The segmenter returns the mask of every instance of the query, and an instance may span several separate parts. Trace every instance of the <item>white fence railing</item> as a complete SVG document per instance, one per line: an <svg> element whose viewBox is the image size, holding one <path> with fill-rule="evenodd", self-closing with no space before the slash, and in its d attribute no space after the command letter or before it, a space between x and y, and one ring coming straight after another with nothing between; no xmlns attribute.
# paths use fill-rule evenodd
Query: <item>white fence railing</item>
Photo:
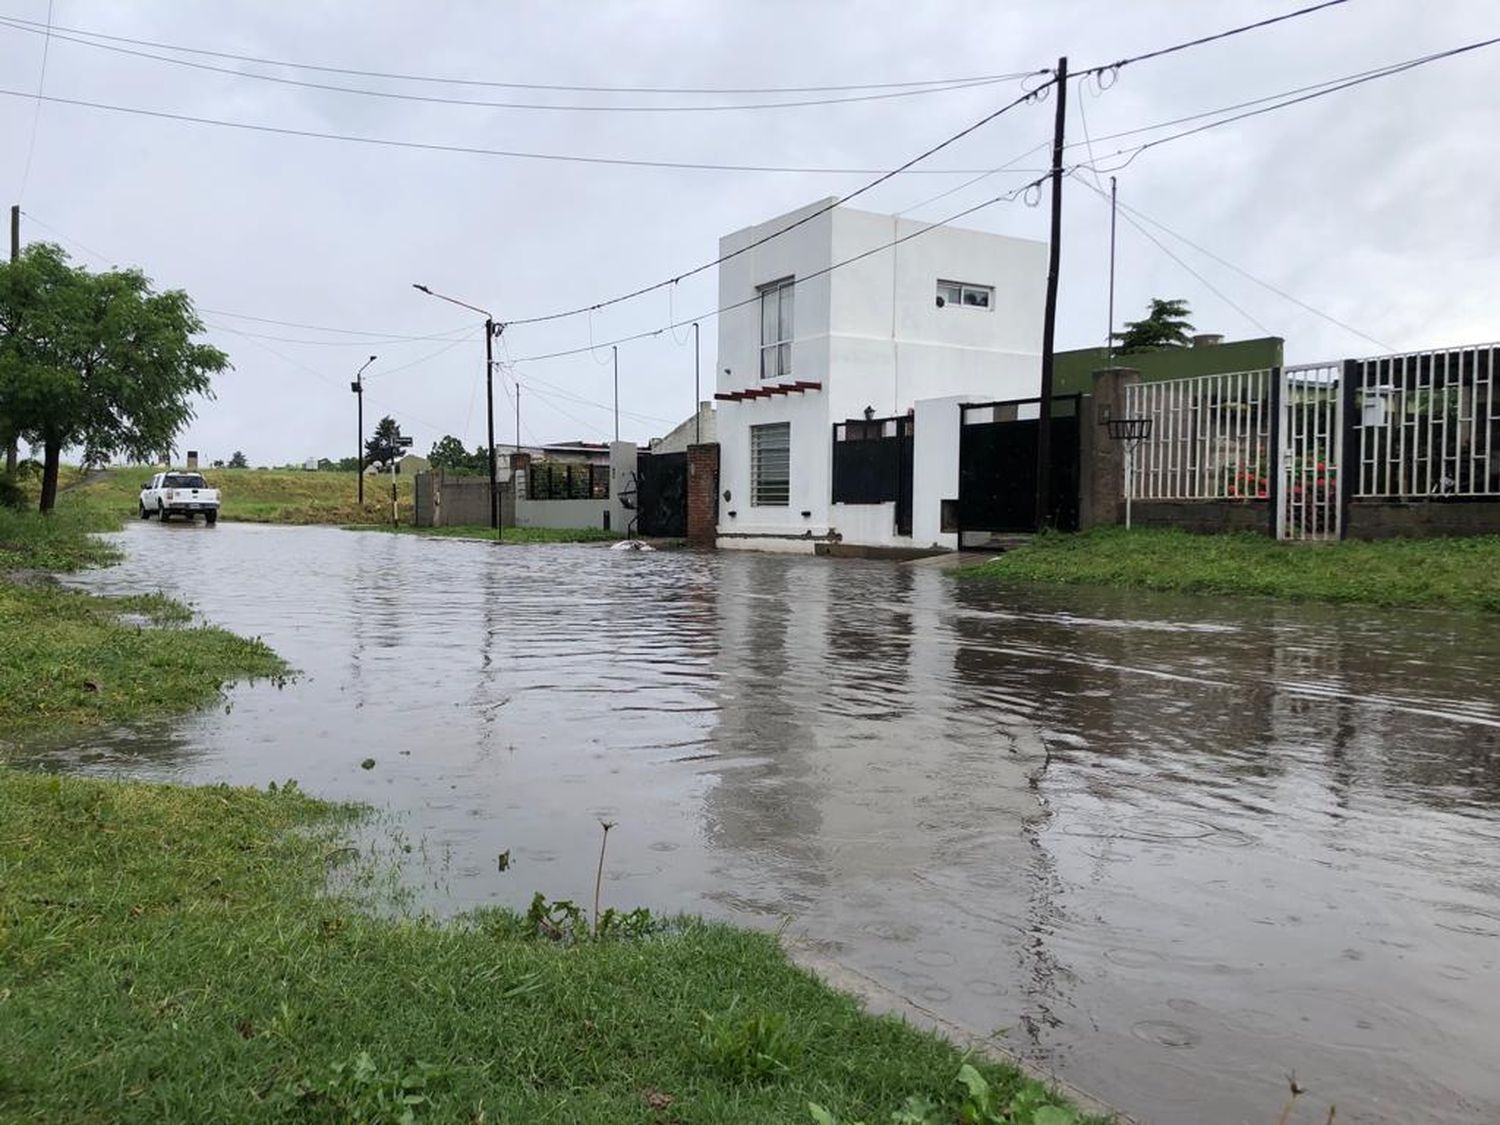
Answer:
<svg viewBox="0 0 1500 1125"><path fill-rule="evenodd" d="M1340 471L1344 448L1343 405L1340 362L1287 367L1282 370L1279 396L1280 406L1278 457L1279 485L1276 492L1278 538L1296 540L1339 538L1341 532L1343 484Z"/></svg>
<svg viewBox="0 0 1500 1125"><path fill-rule="evenodd" d="M1356 427L1360 438L1354 496L1394 499L1441 496L1500 496L1500 345L1493 344L1377 357L1356 361L1359 370Z"/></svg>
<svg viewBox="0 0 1500 1125"><path fill-rule="evenodd" d="M1126 389L1126 414L1132 418L1151 418L1151 432L1128 450L1127 499L1145 500L1255 499L1267 497L1270 475L1271 371L1260 370L1130 385Z"/></svg>

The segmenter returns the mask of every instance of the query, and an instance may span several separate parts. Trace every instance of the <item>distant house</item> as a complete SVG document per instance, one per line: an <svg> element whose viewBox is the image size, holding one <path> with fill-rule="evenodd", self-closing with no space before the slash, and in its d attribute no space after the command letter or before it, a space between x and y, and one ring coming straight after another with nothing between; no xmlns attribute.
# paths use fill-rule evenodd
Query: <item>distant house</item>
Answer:
<svg viewBox="0 0 1500 1125"><path fill-rule="evenodd" d="M662 437L650 439L647 448L649 452L662 454L684 452L690 445L700 443L712 443L717 441L717 424L716 413L711 402L700 403L697 411Z"/></svg>
<svg viewBox="0 0 1500 1125"><path fill-rule="evenodd" d="M411 474L429 471L431 467L428 459L414 454L406 454L396 462L396 475ZM364 471L365 475L378 475L386 472L390 469L387 464L377 462L366 466Z"/></svg>
<svg viewBox="0 0 1500 1125"><path fill-rule="evenodd" d="M818 543L904 548L956 547L958 538L942 515L944 499L957 496L959 403L1023 398L1038 394L1047 247L1039 242L860 211L823 201L721 238L719 284L720 321L716 410L720 458L719 546L812 552ZM861 471L879 461L879 473Z"/></svg>

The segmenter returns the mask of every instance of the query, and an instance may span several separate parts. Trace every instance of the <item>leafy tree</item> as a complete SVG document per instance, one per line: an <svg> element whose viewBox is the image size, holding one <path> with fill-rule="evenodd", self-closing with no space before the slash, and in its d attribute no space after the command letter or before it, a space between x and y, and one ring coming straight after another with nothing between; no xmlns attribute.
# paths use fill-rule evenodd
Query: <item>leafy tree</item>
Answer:
<svg viewBox="0 0 1500 1125"><path fill-rule="evenodd" d="M1150 300L1150 311L1144 319L1126 322L1124 331L1112 334L1120 344L1116 351L1123 354L1189 346L1193 325L1186 319L1190 314L1188 303L1180 299L1154 299Z"/></svg>
<svg viewBox="0 0 1500 1125"><path fill-rule="evenodd" d="M61 453L66 448L81 447L85 463L103 463L116 454L152 461L171 450L178 433L194 415L192 397L211 394L211 375L228 367L227 357L218 349L192 341L204 329L186 293L174 290L155 292L139 270L116 270L95 274L71 265L59 246L36 242L14 261L0 264L0 413L16 433L44 449L40 507L44 513L55 507Z"/></svg>
<svg viewBox="0 0 1500 1125"><path fill-rule="evenodd" d="M470 473L474 467L469 453L458 438L452 435L446 435L433 445L429 457L429 461L433 468L452 473Z"/></svg>
<svg viewBox="0 0 1500 1125"><path fill-rule="evenodd" d="M248 467L248 461L243 451L235 450L231 456L228 463L228 467L234 469L244 469Z"/></svg>
<svg viewBox="0 0 1500 1125"><path fill-rule="evenodd" d="M358 472L361 468L360 459L353 457L344 457L333 463L330 467L342 472Z"/></svg>
<svg viewBox="0 0 1500 1125"><path fill-rule="evenodd" d="M365 460L367 464L385 467L399 459L402 454L399 425L392 416L385 416L377 424L373 435L365 444Z"/></svg>

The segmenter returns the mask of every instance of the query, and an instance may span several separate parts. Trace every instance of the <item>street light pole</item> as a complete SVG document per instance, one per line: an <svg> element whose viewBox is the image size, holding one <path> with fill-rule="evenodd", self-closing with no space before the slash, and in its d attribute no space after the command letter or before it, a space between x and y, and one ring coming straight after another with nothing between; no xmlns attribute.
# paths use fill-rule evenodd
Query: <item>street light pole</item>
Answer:
<svg viewBox="0 0 1500 1125"><path fill-rule="evenodd" d="M358 486L358 502L362 510L364 503L364 448L362 410L363 401L362 397L363 387L361 376L366 368L378 358L372 354L358 370L350 385L351 391L357 395L357 455L356 459Z"/></svg>
<svg viewBox="0 0 1500 1125"><path fill-rule="evenodd" d="M693 324L695 351L695 388L694 405L695 443L700 445L702 440L701 429L701 389L700 372L701 360L700 327L696 320Z"/></svg>
<svg viewBox="0 0 1500 1125"><path fill-rule="evenodd" d="M491 526L496 530L497 538L502 537L494 429L493 380L493 340L504 332L504 324L496 321L488 310L437 292L422 284L412 283L414 288L432 297L484 315L485 319L485 376L486 380L488 460Z"/></svg>
<svg viewBox="0 0 1500 1125"><path fill-rule="evenodd" d="M619 398L618 375L618 351L617 346L612 346L613 370L613 402L614 424L614 441L619 442Z"/></svg>

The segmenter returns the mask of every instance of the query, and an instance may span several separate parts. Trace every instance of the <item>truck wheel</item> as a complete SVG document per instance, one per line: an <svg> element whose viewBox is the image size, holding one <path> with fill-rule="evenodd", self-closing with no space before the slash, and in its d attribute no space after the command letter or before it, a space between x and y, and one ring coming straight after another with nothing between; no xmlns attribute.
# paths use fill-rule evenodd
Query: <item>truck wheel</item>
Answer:
<svg viewBox="0 0 1500 1125"><path fill-rule="evenodd" d="M149 518L150 514L149 510L145 507L144 503L138 504L139 510L139 518L144 520Z"/></svg>
<svg viewBox="0 0 1500 1125"><path fill-rule="evenodd" d="M169 515L161 501L158 501L157 508L157 514L160 522L167 522Z"/></svg>
<svg viewBox="0 0 1500 1125"><path fill-rule="evenodd" d="M216 525L218 514L216 511L207 511L204 516L206 526L212 527Z"/></svg>

